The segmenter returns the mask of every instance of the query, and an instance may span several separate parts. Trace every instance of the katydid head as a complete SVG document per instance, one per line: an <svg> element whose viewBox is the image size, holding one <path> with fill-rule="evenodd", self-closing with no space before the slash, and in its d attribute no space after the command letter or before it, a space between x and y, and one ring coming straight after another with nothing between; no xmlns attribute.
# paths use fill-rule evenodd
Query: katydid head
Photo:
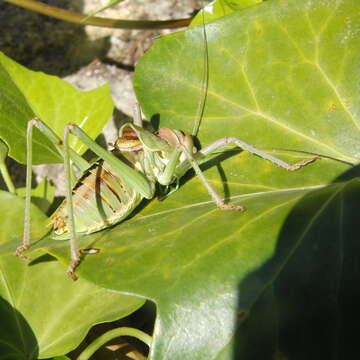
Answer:
<svg viewBox="0 0 360 360"><path fill-rule="evenodd" d="M142 143L138 137L136 131L129 126L124 125L120 130L120 133L118 138L115 142L113 147L120 151L135 151L143 149L143 145Z"/></svg>
<svg viewBox="0 0 360 360"><path fill-rule="evenodd" d="M178 130L167 128L160 128L156 133L157 136L164 140L174 149L178 149L181 151L184 146L191 154L194 153L194 145L193 141L192 136L180 130Z"/></svg>
<svg viewBox="0 0 360 360"><path fill-rule="evenodd" d="M119 131L119 139L116 141L115 146L117 149L117 143L120 147L119 150L123 149L122 143L126 144L128 140L132 141L138 141L141 146L145 149L152 151L162 151L167 152L172 150L168 143L151 132L143 128L138 126L131 123L127 123L122 126ZM128 143L130 150L131 152L131 143ZM136 146L134 142L133 145Z"/></svg>

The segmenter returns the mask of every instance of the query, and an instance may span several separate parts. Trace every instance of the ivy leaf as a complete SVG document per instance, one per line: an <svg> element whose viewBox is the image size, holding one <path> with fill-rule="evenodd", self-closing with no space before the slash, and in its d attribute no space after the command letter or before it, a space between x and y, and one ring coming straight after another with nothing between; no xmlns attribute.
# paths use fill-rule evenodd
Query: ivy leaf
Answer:
<svg viewBox="0 0 360 360"><path fill-rule="evenodd" d="M15 360L40 359L64 354L77 347L87 333L90 327L98 323L115 320L128 315L143 305L144 300L137 297L126 296L103 289L82 279L75 283L67 277L63 266L53 258L46 254L36 258L30 264L15 257L14 253L22 234L22 223L19 219L24 210L24 201L18 197L0 190L0 211L2 222L0 233L0 315L1 319L0 336L0 352L2 357ZM40 237L48 231L45 225L47 219L37 207L32 206L32 221L33 237Z"/></svg>
<svg viewBox="0 0 360 360"><path fill-rule="evenodd" d="M99 134L113 112L113 102L111 98L108 85L104 85L96 89L86 92L78 91L69 84L57 77L29 70L18 64L0 52L0 137L9 147L9 156L21 163L26 163L26 132L27 122L37 116L53 129L62 140L64 126L70 122L77 123L90 137L94 138ZM33 144L34 164L62 162L63 160L49 140L35 129ZM76 152L82 153L87 149L77 138L72 138L70 144Z"/></svg>

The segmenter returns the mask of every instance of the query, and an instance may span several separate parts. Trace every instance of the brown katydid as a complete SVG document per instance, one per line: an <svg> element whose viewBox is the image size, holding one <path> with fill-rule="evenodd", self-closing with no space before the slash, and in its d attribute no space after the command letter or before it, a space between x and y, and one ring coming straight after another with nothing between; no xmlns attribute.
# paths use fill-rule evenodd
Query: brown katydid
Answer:
<svg viewBox="0 0 360 360"><path fill-rule="evenodd" d="M287 170L295 170L315 160L319 156L314 156L295 164L291 165L234 137L225 137L199 150L194 147L193 137L197 134L205 103L207 84L207 52L206 29L203 21L204 53L204 74L199 107L192 136L176 129L162 128L155 132L151 132L143 128L139 109L137 109L133 123L128 123L122 126L112 152L103 149L84 133L77 125L70 123L65 126L63 142L41 119L35 118L28 122L27 135L27 177L23 244L16 249L17 256L24 258L23 252L30 246L30 216L32 149L32 133L34 125L51 140L64 159L67 195L64 201L51 217L49 222L53 236L70 240L71 261L67 270L70 277L76 279L75 270L80 261L80 257L76 242L77 236L98 231L120 222L128 217L144 198L149 199L154 198L156 182L165 187L177 182L190 168L194 170L218 208L222 210L243 210L242 206L225 203L208 182L199 165L207 160L209 156L228 143L268 160ZM69 148L68 141L70 133L76 136L88 146L101 159L91 166L77 154ZM71 182L72 174L70 160L84 173L72 188Z"/></svg>

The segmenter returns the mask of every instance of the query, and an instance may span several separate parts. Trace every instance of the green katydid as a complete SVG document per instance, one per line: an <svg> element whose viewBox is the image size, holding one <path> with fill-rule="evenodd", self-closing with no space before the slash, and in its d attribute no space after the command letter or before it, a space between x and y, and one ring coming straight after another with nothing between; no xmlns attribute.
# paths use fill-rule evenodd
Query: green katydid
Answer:
<svg viewBox="0 0 360 360"><path fill-rule="evenodd" d="M207 180L199 165L207 160L209 156L228 144L241 148L272 162L287 170L293 171L315 160L319 156L314 156L292 165L265 152L261 151L234 137L225 137L199 150L194 147L193 138L198 132L205 103L207 86L207 46L205 26L203 22L204 54L204 72L200 102L192 135L174 129L162 128L155 132L151 132L143 128L139 108L134 117L134 123L127 123L120 128L119 136L114 145L112 153L102 148L86 135L77 125L70 123L65 126L63 142L44 122L37 118L29 120L27 130L27 174L23 244L17 248L16 255L25 258L22 254L30 245L30 215L32 160L32 132L34 125L51 140L64 159L67 195L65 200L50 218L53 236L70 240L71 261L67 270L69 276L76 280L75 270L80 261L80 257L76 242L77 236L92 233L106 228L120 222L128 217L144 198L149 199L154 198L156 182L165 187L177 182L190 168L194 170L218 208L222 210L243 210L242 206L229 204L225 204ZM88 146L101 159L91 166L67 146L70 133L76 136ZM71 183L72 177L70 159L83 173L72 188Z"/></svg>
<svg viewBox="0 0 360 360"><path fill-rule="evenodd" d="M77 234L88 234L104 229L125 219L133 211L143 198L150 199L154 197L156 181L162 185L167 186L179 180L190 168L194 169L215 203L221 210L243 210L242 206L226 204L209 183L199 166L208 156L227 144L232 144L270 161L288 170L293 171L315 160L317 155L292 165L269 154L259 150L234 137L228 137L220 139L200 150L196 150L191 136L180 131L167 128L161 128L155 133L146 130L140 125L138 119L137 124L128 123L121 127L118 138L114 145L115 150L111 153L102 148L92 140L78 127L74 124L69 124L65 127L63 147L66 180L67 184L67 198L60 206L52 216L50 222L54 235L70 238L71 260L68 269L68 275L75 279L74 271L79 261L79 256L76 241ZM71 189L70 158L84 170L84 165L68 147L68 137L70 132L80 139L102 159L89 168ZM36 118L28 122L28 141L27 190L25 213L25 225L23 243L17 250L17 255L23 257L22 252L30 246L30 205L32 128L35 126L45 133L53 132L42 121ZM57 139L58 147L62 146L61 140Z"/></svg>

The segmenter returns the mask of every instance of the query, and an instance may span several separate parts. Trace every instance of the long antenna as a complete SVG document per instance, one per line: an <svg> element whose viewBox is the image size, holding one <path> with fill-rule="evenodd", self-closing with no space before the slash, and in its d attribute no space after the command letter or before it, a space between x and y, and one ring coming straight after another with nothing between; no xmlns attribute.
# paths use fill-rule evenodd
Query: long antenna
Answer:
<svg viewBox="0 0 360 360"><path fill-rule="evenodd" d="M133 119L134 124L140 127L144 126L143 125L142 123L141 110L139 103L135 102L133 109L134 116Z"/></svg>
<svg viewBox="0 0 360 360"><path fill-rule="evenodd" d="M202 21L202 25L203 45L203 67L202 82L200 94L200 101L199 101L196 115L193 130L191 135L196 136L199 130L204 112L207 95L209 74L208 69L208 46L206 29L205 25L204 5L202 11L201 9ZM203 1L203 6L204 4L204 0Z"/></svg>

